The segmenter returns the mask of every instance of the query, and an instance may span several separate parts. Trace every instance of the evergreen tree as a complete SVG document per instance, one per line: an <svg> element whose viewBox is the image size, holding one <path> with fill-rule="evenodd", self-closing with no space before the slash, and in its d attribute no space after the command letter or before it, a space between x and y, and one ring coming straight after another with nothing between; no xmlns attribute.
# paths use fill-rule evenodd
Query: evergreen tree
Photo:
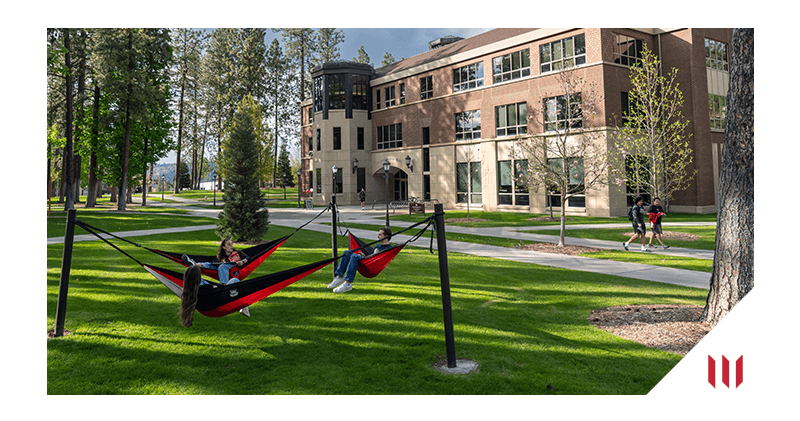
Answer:
<svg viewBox="0 0 800 421"><path fill-rule="evenodd" d="M344 42L345 38L343 31L332 28L319 28L317 35L317 44L318 54L314 64L319 65L330 62L340 60L341 57L338 45L339 44Z"/></svg>
<svg viewBox="0 0 800 421"><path fill-rule="evenodd" d="M285 143L281 145L281 149L276 170L277 180L277 185L281 187L294 187L295 184L290 161L288 152Z"/></svg>
<svg viewBox="0 0 800 421"><path fill-rule="evenodd" d="M180 161L180 170L178 173L179 185L176 191L184 188L191 188L191 180L189 166L185 161Z"/></svg>
<svg viewBox="0 0 800 421"><path fill-rule="evenodd" d="M363 45L359 48L358 53L358 57L353 57L353 61L357 63L370 64L370 59L366 51L365 50Z"/></svg>
<svg viewBox="0 0 800 421"><path fill-rule="evenodd" d="M258 157L255 152L258 148L252 113L245 111L242 103L234 116L230 129L230 134L221 158L222 169L222 175L225 179L225 205L223 211L219 215L216 233L223 238L229 238L233 241L261 239L267 231L269 222L267 209L261 210L261 196L256 175L258 170Z"/></svg>
<svg viewBox="0 0 800 421"><path fill-rule="evenodd" d="M390 52L385 52L382 62L382 66L387 66L387 65L395 63L395 59L392 54L388 53Z"/></svg>

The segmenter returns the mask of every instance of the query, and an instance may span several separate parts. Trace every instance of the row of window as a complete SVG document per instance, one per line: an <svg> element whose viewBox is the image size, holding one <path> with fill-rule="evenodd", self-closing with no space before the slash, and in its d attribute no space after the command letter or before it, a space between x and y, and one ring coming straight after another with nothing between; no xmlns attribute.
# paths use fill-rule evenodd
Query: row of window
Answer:
<svg viewBox="0 0 800 421"><path fill-rule="evenodd" d="M576 36L540 45L540 57L541 73L547 73L568 67L581 65L586 63L585 35L581 34ZM530 49L526 48L515 52L492 58L493 76L493 83L499 83L530 76L531 72ZM458 92L484 87L484 68L482 60L452 70L452 84L453 92ZM385 87L383 92L385 100L381 101L381 89L375 91L375 104L377 109L396 105L394 98L394 87ZM433 76L425 76L419 79L420 87L420 100L428 99L433 97ZM401 94L399 104L405 104L405 84L401 82L400 87Z"/></svg>
<svg viewBox="0 0 800 421"><path fill-rule="evenodd" d="M498 205L529 206L529 189L524 181L527 177L528 160L502 160L497 162L497 173ZM482 185L481 162L462 162L456 164L456 201L463 204L468 203L478 204L482 202ZM570 169L570 176L568 192L573 194L566 204L570 207L585 207L584 178L582 164ZM550 185L547 191L547 199L549 206L560 207L562 202L562 195L559 187L555 185ZM548 159L549 165L558 171L564 161L560 158ZM582 163L581 158L577 161Z"/></svg>

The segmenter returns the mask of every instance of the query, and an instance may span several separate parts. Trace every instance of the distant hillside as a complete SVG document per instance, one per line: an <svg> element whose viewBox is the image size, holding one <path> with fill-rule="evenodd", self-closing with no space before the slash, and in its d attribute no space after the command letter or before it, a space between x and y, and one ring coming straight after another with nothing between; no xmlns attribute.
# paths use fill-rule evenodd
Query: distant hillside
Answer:
<svg viewBox="0 0 800 421"><path fill-rule="evenodd" d="M154 179L160 180L162 174L164 175L166 180L174 180L175 176L175 164L156 164L153 169L153 174ZM213 181L213 177L211 175L211 171L209 171L209 175L202 179L201 182ZM213 162L211 168L213 172Z"/></svg>

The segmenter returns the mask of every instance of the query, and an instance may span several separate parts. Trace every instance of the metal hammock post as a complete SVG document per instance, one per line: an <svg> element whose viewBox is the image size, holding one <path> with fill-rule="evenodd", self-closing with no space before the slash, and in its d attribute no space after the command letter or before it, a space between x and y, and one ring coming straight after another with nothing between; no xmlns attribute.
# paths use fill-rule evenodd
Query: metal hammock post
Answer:
<svg viewBox="0 0 800 421"><path fill-rule="evenodd" d="M434 204L435 213L434 218L437 240L437 251L439 259L439 266L441 283L442 299L444 317L445 337L447 364L447 368L455 368L457 364L454 343L454 335L450 292L449 273L447 258L446 238L445 237L443 204Z"/></svg>
<svg viewBox="0 0 800 421"><path fill-rule="evenodd" d="M73 206L68 209L67 221L62 258L62 264L57 305L56 323L54 336L59 337L63 336L65 322L66 304L68 292L69 277L70 273L76 215L76 211Z"/></svg>

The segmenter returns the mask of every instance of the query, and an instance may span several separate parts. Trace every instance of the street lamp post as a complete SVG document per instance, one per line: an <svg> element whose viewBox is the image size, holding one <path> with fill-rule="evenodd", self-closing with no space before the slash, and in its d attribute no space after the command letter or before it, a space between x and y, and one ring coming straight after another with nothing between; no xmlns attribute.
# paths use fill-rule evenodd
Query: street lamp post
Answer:
<svg viewBox="0 0 800 421"><path fill-rule="evenodd" d="M388 189L389 185L388 180L389 182L389 174L390 164L388 160L389 159L385 159L382 165L385 173L386 200L386 227L390 227L389 220L389 191Z"/></svg>
<svg viewBox="0 0 800 421"><path fill-rule="evenodd" d="M165 177L163 173L161 176L161 181L162 199L162 204L164 200L164 189Z"/></svg>
<svg viewBox="0 0 800 421"><path fill-rule="evenodd" d="M300 208L301 207L300 202L301 204L300 194L301 186L300 179L301 173L301 169L298 168L296 172L298 179L297 179L298 199L298 208Z"/></svg>
<svg viewBox="0 0 800 421"><path fill-rule="evenodd" d="M216 204L216 190L217 186L216 181L217 175L215 171L212 173L213 177L213 182L212 186L213 192L213 205L215 208Z"/></svg>
<svg viewBox="0 0 800 421"><path fill-rule="evenodd" d="M332 168L332 186L333 188L331 198L332 227L332 257L336 258L338 254L337 234L336 236L337 228L337 224L336 193L336 176L338 168L335 164ZM334 275L336 270L336 265L333 265Z"/></svg>

